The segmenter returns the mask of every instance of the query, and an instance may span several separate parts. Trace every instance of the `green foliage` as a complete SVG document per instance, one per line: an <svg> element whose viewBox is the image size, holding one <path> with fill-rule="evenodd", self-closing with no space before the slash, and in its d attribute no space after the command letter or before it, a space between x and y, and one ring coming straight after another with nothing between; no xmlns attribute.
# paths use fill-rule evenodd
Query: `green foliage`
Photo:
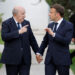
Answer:
<svg viewBox="0 0 75 75"><path fill-rule="evenodd" d="M1 68L3 64L1 62L0 64L0 68ZM1 52L0 54L0 60L1 58Z"/></svg>
<svg viewBox="0 0 75 75"><path fill-rule="evenodd" d="M3 13L0 13L0 26L2 22L2 19ZM4 2L6 0L0 0L0 2Z"/></svg>
<svg viewBox="0 0 75 75"><path fill-rule="evenodd" d="M75 74L75 64L73 64L70 66L74 74Z"/></svg>
<svg viewBox="0 0 75 75"><path fill-rule="evenodd" d="M0 33L0 44L4 44L4 43L1 38L1 31Z"/></svg>
<svg viewBox="0 0 75 75"><path fill-rule="evenodd" d="M71 10L75 13L75 0L69 0L69 5L68 5Z"/></svg>
<svg viewBox="0 0 75 75"><path fill-rule="evenodd" d="M46 2L50 5L52 5L52 1L50 0L46 0Z"/></svg>
<svg viewBox="0 0 75 75"><path fill-rule="evenodd" d="M2 23L2 19L3 13L1 13L0 16L0 25Z"/></svg>
<svg viewBox="0 0 75 75"><path fill-rule="evenodd" d="M1 0L3 2L6 0Z"/></svg>
<svg viewBox="0 0 75 75"><path fill-rule="evenodd" d="M74 74L75 74L75 58L74 56L72 60L73 64L70 66Z"/></svg>
<svg viewBox="0 0 75 75"><path fill-rule="evenodd" d="M74 74L75 74L75 57L73 57L72 60L72 65L70 66ZM75 50L70 50L70 54L71 53Z"/></svg>
<svg viewBox="0 0 75 75"><path fill-rule="evenodd" d="M66 9L70 9L74 12L75 11L74 7L75 9L75 0L59 0L61 1L57 0L46 0L49 5L51 5L57 3L63 5Z"/></svg>

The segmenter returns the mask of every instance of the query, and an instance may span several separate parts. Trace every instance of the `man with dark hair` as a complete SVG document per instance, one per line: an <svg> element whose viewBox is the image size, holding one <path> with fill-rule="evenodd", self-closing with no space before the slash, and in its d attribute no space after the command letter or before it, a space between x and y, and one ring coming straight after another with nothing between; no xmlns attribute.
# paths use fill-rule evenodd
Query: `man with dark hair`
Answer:
<svg viewBox="0 0 75 75"><path fill-rule="evenodd" d="M4 42L4 48L1 59L1 62L5 64L6 70L7 75L29 75L30 71L31 61L31 52L30 45L35 53L35 55L38 50L38 46L32 31L29 21L23 19L26 17L24 8L20 6L16 6L16 8L15 6L12 12L13 13L13 17L8 19L2 23L2 30L1 34L2 32L1 36L2 34L2 39Z"/></svg>
<svg viewBox="0 0 75 75"><path fill-rule="evenodd" d="M64 14L64 7L59 4L54 4L53 6L52 4L49 15L51 20L55 22L50 23L48 26L49 27L45 29L46 31L46 33L43 40L41 45L39 51L36 56L38 62L39 64L42 60L42 56L46 47L48 46L48 48L45 60L45 75L54 75L56 74L56 70L57 70L59 75L69 75L69 68L71 63L70 59L69 46L71 39L72 39L73 27L72 23L71 23L67 21L63 18Z"/></svg>

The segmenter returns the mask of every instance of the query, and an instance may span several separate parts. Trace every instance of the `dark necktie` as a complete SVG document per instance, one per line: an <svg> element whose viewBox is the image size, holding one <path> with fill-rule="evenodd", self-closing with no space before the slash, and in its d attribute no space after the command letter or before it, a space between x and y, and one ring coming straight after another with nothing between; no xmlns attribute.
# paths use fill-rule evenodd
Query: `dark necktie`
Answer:
<svg viewBox="0 0 75 75"><path fill-rule="evenodd" d="M18 29L20 29L20 25L21 24L17 23L18 27L17 25Z"/></svg>
<svg viewBox="0 0 75 75"><path fill-rule="evenodd" d="M57 24L59 23L54 23L55 27L54 25L54 32L56 32Z"/></svg>

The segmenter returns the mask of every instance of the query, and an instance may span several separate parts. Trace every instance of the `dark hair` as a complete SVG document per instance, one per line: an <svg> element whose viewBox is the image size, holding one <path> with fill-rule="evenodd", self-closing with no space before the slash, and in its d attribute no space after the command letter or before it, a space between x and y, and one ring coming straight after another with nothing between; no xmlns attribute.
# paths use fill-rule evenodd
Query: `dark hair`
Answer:
<svg viewBox="0 0 75 75"><path fill-rule="evenodd" d="M60 13L60 16L63 17L64 15L64 7L62 5L58 4L55 4L50 7L56 9L56 12Z"/></svg>

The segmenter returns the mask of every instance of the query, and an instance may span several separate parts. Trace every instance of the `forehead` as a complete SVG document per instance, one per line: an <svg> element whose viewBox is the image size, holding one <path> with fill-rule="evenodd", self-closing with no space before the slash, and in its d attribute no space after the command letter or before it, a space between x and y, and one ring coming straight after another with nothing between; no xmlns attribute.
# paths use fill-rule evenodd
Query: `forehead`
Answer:
<svg viewBox="0 0 75 75"><path fill-rule="evenodd" d="M18 12L21 13L25 13L25 10L23 9L19 9Z"/></svg>
<svg viewBox="0 0 75 75"><path fill-rule="evenodd" d="M51 8L50 11L51 12L56 12L56 9L55 8Z"/></svg>

